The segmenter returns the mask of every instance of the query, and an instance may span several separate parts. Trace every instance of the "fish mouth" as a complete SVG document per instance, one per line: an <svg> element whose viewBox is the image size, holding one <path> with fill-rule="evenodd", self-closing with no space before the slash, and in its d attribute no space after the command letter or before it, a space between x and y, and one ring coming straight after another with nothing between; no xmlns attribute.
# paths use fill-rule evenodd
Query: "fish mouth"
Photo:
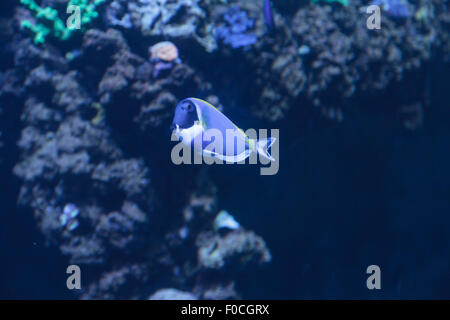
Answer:
<svg viewBox="0 0 450 320"><path fill-rule="evenodd" d="M178 124L172 123L172 125L170 127L170 131L173 132L175 131L176 134L179 134L180 132L180 128Z"/></svg>

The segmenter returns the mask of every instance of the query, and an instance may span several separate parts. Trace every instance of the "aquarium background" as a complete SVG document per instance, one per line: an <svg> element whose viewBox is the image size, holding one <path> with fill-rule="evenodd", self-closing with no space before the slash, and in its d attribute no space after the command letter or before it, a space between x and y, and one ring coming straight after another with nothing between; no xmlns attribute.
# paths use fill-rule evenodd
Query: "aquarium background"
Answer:
<svg viewBox="0 0 450 320"><path fill-rule="evenodd" d="M450 298L450 116L448 83L450 50L448 1L381 0L381 29L367 29L366 0L335 1L143 0L69 1L82 7L82 29L68 32L56 22L66 20L68 0L7 1L0 3L0 173L1 177L0 270L0 299L442 299ZM271 176L260 175L260 165L174 165L169 157L174 144L169 129L177 102L187 97L199 97L212 103L242 128L279 129L279 172ZM81 290L68 290L66 268L73 263L81 267ZM381 270L381 290L367 290L367 266L378 265ZM219 225L217 215L228 212L240 227Z"/></svg>

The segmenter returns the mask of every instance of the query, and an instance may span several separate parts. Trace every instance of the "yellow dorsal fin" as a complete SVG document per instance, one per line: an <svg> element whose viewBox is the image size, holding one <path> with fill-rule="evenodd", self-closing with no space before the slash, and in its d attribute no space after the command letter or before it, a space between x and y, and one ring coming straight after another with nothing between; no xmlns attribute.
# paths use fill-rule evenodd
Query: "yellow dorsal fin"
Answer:
<svg viewBox="0 0 450 320"><path fill-rule="evenodd" d="M218 112L222 114L223 113L210 103L204 100L197 98L192 98L194 99L202 102L206 104L214 109ZM246 142L248 142L250 141L249 137L245 134L245 132L230 120L230 121L236 128L236 129L244 135L246 139Z"/></svg>

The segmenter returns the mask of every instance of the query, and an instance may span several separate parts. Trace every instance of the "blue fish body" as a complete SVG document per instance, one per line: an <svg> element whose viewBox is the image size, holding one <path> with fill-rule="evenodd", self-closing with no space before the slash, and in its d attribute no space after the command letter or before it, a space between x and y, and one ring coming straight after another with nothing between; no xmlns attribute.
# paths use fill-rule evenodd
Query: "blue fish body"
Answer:
<svg viewBox="0 0 450 320"><path fill-rule="evenodd" d="M253 152L257 152L263 156L273 161L274 160L266 150L275 142L274 138L265 139L261 141L256 141L249 138L246 134L221 112L211 104L203 100L196 98L188 98L183 100L177 105L172 126L177 136L187 145L191 146L197 152L210 157L215 157L228 162L239 162L246 159ZM213 142L218 143L219 148L213 149L209 148ZM216 133L220 134L222 141L215 141Z"/></svg>

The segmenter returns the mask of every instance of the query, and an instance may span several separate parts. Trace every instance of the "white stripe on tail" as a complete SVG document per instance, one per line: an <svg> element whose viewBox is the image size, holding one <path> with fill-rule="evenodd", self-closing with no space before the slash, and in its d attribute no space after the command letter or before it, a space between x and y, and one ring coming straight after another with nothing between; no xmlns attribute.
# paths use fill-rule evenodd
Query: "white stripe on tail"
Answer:
<svg viewBox="0 0 450 320"><path fill-rule="evenodd" d="M275 157L274 159L270 154L268 150L273 144L276 140L276 138L272 137L271 138L259 140L256 143L256 149L259 155L271 161L275 161Z"/></svg>

